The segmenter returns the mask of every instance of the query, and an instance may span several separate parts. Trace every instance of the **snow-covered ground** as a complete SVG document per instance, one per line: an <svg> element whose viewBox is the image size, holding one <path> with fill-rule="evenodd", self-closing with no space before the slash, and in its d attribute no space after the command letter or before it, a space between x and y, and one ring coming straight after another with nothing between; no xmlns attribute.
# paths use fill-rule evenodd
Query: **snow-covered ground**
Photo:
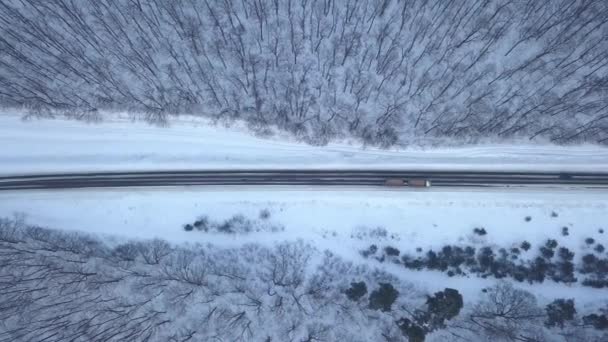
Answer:
<svg viewBox="0 0 608 342"><path fill-rule="evenodd" d="M273 244L279 241L302 239L322 250L328 249L348 259L379 265L374 261L362 259L358 252L373 243L380 247L391 246L411 254L417 253L416 248L439 248L446 244L513 247L525 240L531 243L534 251L549 238L557 239L559 244L579 253L590 250L584 241L588 236L607 246L608 226L608 196L602 191L512 189L508 191L443 190L439 189L407 190L336 188L238 187L177 187L168 188L0 192L0 218L23 212L28 222L42 226L136 239L160 237L175 243L210 243L222 245L238 245L248 242ZM608 149L595 146L570 147L514 145L438 149L382 150L342 144L314 147L287 140L283 137L263 138L254 137L243 127L214 126L202 119L182 117L167 127L157 127L141 122L131 122L126 115L117 115L111 120L96 125L62 119L22 121L19 115L3 113L0 118L0 174L113 170L211 169L232 168L381 168L424 169L601 171L608 170ZM197 231L186 232L182 226L204 215L218 222L237 214L241 214L250 219L284 227L281 232L257 232L244 235L207 234ZM414 272L385 262L383 266L430 291L438 291L449 285L459 289L464 295L474 295L496 280L489 279L449 278L444 274L426 271ZM547 281L541 285L518 284L546 300L567 295L575 298L582 304L592 305L600 291L577 284L568 286ZM474 235L473 228L483 228L488 232L485 236ZM271 214L267 220L259 219L260 212L266 208ZM560 235L564 227L568 228L569 236Z"/></svg>
<svg viewBox="0 0 608 342"><path fill-rule="evenodd" d="M388 190L373 190L310 188L289 189L285 187L241 189L237 192L226 188L177 187L157 189L85 190L0 192L0 218L19 213L25 214L27 222L47 227L81 231L108 236L118 236L136 239L160 237L175 243L210 243L229 246L252 242L271 245L279 241L300 239L309 242L321 250L328 249L350 260L365 261L358 252L373 243L380 248L391 246L414 255L417 247L438 249L447 244L508 247L515 247L525 240L532 244L531 254L549 238L557 239L560 245L577 252L590 251L583 240L591 236L599 243L608 245L608 198L604 192L597 192L512 190L507 192L496 191ZM285 227L281 232L255 232L243 235L210 234L197 231L186 232L182 226L204 215L215 221L224 220L236 214L241 214L250 219ZM447 285L458 288L462 293L473 295L481 289L494 283L494 279L449 278L443 274L425 271L413 272L389 263L383 266L430 291L441 290ZM547 281L543 284L519 285L543 298L550 299L565 295L575 297L580 304L592 304L600 291L577 284L569 286ZM488 232L484 237L474 234L473 229L482 227ZM267 208L271 216L266 220L259 219L260 212ZM568 227L569 236L561 236L562 227ZM601 234L600 227L607 231ZM367 261L376 266L381 264Z"/></svg>
<svg viewBox="0 0 608 342"><path fill-rule="evenodd" d="M104 115L113 119L97 124L61 119L49 119L22 121L20 113L0 113L0 174L84 171L117 170L218 169L225 168L365 168L369 169L392 168L414 169L509 170L602 171L608 169L608 149L598 146L581 146L575 147L524 145L506 145L437 149L384 150L372 148L363 149L346 143L317 147L291 141L285 137L259 138L254 136L243 127L236 125L229 127L211 125L207 120L185 116L173 120L169 127L156 127L143 122L133 122L126 114Z"/></svg>

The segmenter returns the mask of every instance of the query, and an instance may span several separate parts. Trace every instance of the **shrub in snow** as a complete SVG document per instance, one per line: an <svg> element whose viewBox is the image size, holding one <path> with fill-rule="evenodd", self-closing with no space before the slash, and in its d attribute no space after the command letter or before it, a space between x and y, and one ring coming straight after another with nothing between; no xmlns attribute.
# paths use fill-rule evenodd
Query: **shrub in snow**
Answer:
<svg viewBox="0 0 608 342"><path fill-rule="evenodd" d="M551 213L551 217L555 218L558 217L558 213L554 211Z"/></svg>
<svg viewBox="0 0 608 342"><path fill-rule="evenodd" d="M599 253L603 253L605 249L603 245L601 244L597 244L594 249L595 251Z"/></svg>
<svg viewBox="0 0 608 342"><path fill-rule="evenodd" d="M569 235L569 231L568 227L562 227L562 234L563 236L567 236Z"/></svg>
<svg viewBox="0 0 608 342"><path fill-rule="evenodd" d="M540 249L541 254L544 258L549 259L550 259L554 256L554 252L553 249L551 249L545 246L542 246Z"/></svg>
<svg viewBox="0 0 608 342"><path fill-rule="evenodd" d="M259 215L260 219L265 220L270 218L271 214L269 210L268 209L264 209L262 210L261 210Z"/></svg>
<svg viewBox="0 0 608 342"><path fill-rule="evenodd" d="M183 227L185 231L192 231L194 227L192 226L194 225L189 224L185 224L187 225L183 225L185 226Z"/></svg>
<svg viewBox="0 0 608 342"><path fill-rule="evenodd" d="M364 258L375 255L378 249L376 245L373 244L369 246L368 249L361 251L362 256L366 257Z"/></svg>
<svg viewBox="0 0 608 342"><path fill-rule="evenodd" d="M425 315L424 313L425 320L429 326L429 330L433 330L445 327L445 321L450 320L458 315L463 306L463 297L456 289L447 288L443 291L437 292L432 296L428 297L426 302L427 308Z"/></svg>
<svg viewBox="0 0 608 342"><path fill-rule="evenodd" d="M407 268L416 270L420 270L426 267L426 260L420 257L413 258L406 254L402 255L401 260L402 264Z"/></svg>
<svg viewBox="0 0 608 342"><path fill-rule="evenodd" d="M345 291L346 296L351 300L353 301L357 301L365 295L367 294L367 287L365 282L361 281L362 282L355 282L351 283L351 287L346 290Z"/></svg>
<svg viewBox="0 0 608 342"><path fill-rule="evenodd" d="M583 280L582 284L585 286L591 287L599 289L601 288L608 287L608 281L600 279L599 279L588 278Z"/></svg>
<svg viewBox="0 0 608 342"><path fill-rule="evenodd" d="M583 265L581 271L583 273L593 273L597 271L598 269L598 263L599 259L593 254L587 254L582 257Z"/></svg>
<svg viewBox="0 0 608 342"><path fill-rule="evenodd" d="M235 215L216 227L218 232L232 234L237 232L246 233L251 232L251 226L252 226L251 222L244 217L245 216L238 214L240 215Z"/></svg>
<svg viewBox="0 0 608 342"><path fill-rule="evenodd" d="M459 275L473 274L483 278L492 277L499 279L510 277L520 282L527 281L531 283L542 282L547 278L564 283L574 283L578 281L575 275L574 253L565 247L557 247L557 240L549 239L539 250L539 254L534 258L530 260L524 257L519 257L521 250L516 247L510 249L500 248L496 251L488 246L482 247L476 252L475 248L468 246L464 248L459 246L444 246L438 251L430 250L421 256L402 254L398 262L408 269L418 270L425 269L436 270L444 272L451 277ZM598 287L608 286L608 259L601 259L592 254L583 257L581 269L582 273L591 275L582 285ZM361 252L365 257L375 253L375 248L370 249ZM376 260L384 261L386 253ZM524 241L521 248L530 248Z"/></svg>
<svg viewBox="0 0 608 342"><path fill-rule="evenodd" d="M403 335L407 337L409 341L424 341L426 334L440 329L445 328L445 322L452 319L458 315L463 306L463 298L457 290L447 288L443 291L437 292L432 296L428 296L425 306L410 313L412 319L403 317L396 322Z"/></svg>
<svg viewBox="0 0 608 342"><path fill-rule="evenodd" d="M390 312L392 308L392 305L399 296L399 292L394 288L392 284L388 283L380 283L379 288L370 293L369 300L369 308L375 310L380 310L386 312Z"/></svg>
<svg viewBox="0 0 608 342"><path fill-rule="evenodd" d="M600 288L608 286L608 258L600 258L592 254L588 254L582 257L582 261L583 263L579 270L583 274L587 275L587 277L583 282L584 285Z"/></svg>
<svg viewBox="0 0 608 342"><path fill-rule="evenodd" d="M586 244L591 245L595 243L595 240L593 238L589 237L590 238L586 238L585 241Z"/></svg>
<svg viewBox="0 0 608 342"><path fill-rule="evenodd" d="M545 323L546 326L551 327L560 326L558 327L563 328L566 321L572 321L576 313L573 299L556 299L551 303L546 306L545 309L547 316Z"/></svg>
<svg viewBox="0 0 608 342"><path fill-rule="evenodd" d="M385 247L384 251L387 256L399 256L400 252L399 249L390 246L386 246L388 247Z"/></svg>
<svg viewBox="0 0 608 342"><path fill-rule="evenodd" d="M397 321L397 324L403 335L407 338L409 342L424 342L426 337L426 333L424 329L418 325L407 318L402 318Z"/></svg>
<svg viewBox="0 0 608 342"><path fill-rule="evenodd" d="M527 251L531 248L531 244L529 242L525 241L523 242L522 242L520 246L522 250Z"/></svg>
<svg viewBox="0 0 608 342"><path fill-rule="evenodd" d="M239 234L248 234L248 233L264 231L275 232L285 230L282 226L273 225L264 220L251 220L240 214L237 214L222 222L212 221L206 216L202 216L191 224L186 224L187 230L192 230L191 227L193 227L200 231L208 233Z"/></svg>
<svg viewBox="0 0 608 342"><path fill-rule="evenodd" d="M486 228L474 228L473 230L475 234L482 236L486 235L487 233L485 229Z"/></svg>
<svg viewBox="0 0 608 342"><path fill-rule="evenodd" d="M495 257L493 250L489 247L482 247L477 255L477 259L479 267L479 272L484 273L488 272L491 268L494 263Z"/></svg>
<svg viewBox="0 0 608 342"><path fill-rule="evenodd" d="M592 314L584 316L583 315L583 320L584 324L593 326L595 329L602 330L608 330L608 316L605 314L600 315L596 314Z"/></svg>
<svg viewBox="0 0 608 342"><path fill-rule="evenodd" d="M574 256L574 253L569 250L568 248L564 247L560 247L558 250L558 256L562 259L568 261L569 261L573 260Z"/></svg>
<svg viewBox="0 0 608 342"><path fill-rule="evenodd" d="M387 238L388 234L388 231L383 227L377 227L375 228L370 230L369 232L369 236L370 238L379 239L383 239Z"/></svg>
<svg viewBox="0 0 608 342"><path fill-rule="evenodd" d="M572 283L577 281L577 279L574 275L574 265L572 261L574 257L574 253L568 249L564 247L560 247L557 254L558 256L558 260L555 265L554 269L553 280L559 282Z"/></svg>
<svg viewBox="0 0 608 342"><path fill-rule="evenodd" d="M193 225L197 230L208 231L209 227L209 220L207 216L202 216L204 217L201 217L194 222Z"/></svg>
<svg viewBox="0 0 608 342"><path fill-rule="evenodd" d="M526 222L530 222L532 219L532 217L530 216L526 216L525 219Z"/></svg>
<svg viewBox="0 0 608 342"><path fill-rule="evenodd" d="M536 257L531 264L529 269L527 278L529 282L543 282L546 274L550 267L550 266L544 258L540 257Z"/></svg>

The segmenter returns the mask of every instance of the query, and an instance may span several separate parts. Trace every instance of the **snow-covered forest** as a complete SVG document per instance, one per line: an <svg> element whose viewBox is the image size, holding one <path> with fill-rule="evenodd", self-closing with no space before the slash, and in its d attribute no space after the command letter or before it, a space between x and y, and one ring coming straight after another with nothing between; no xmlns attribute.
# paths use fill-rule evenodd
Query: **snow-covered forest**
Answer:
<svg viewBox="0 0 608 342"><path fill-rule="evenodd" d="M534 295L507 282L498 281L474 298L467 298L451 287L434 293L418 288L396 273L387 272L358 261L348 261L326 250L322 251L302 241L283 242L270 246L250 243L232 247L220 247L209 244L173 245L159 239L128 241L117 238L100 238L80 233L56 231L28 224L18 219L0 219L0 341L326 341L466 341L491 339L497 341L605 341L608 325L608 312L577 307L574 299L556 298L547 303L539 303Z"/></svg>
<svg viewBox="0 0 608 342"><path fill-rule="evenodd" d="M252 1L90 0L7 0L0 2L0 104L9 107L24 107L37 114L60 112L75 118L97 119L101 110L141 112L151 121L165 121L169 115L187 113L228 120L243 119L258 134L274 127L287 131L309 143L322 144L337 138L356 137L368 144L387 146L398 144L447 144L518 139L559 143L608 142L608 2L600 0L510 0L422 1L370 0L256 0Z"/></svg>

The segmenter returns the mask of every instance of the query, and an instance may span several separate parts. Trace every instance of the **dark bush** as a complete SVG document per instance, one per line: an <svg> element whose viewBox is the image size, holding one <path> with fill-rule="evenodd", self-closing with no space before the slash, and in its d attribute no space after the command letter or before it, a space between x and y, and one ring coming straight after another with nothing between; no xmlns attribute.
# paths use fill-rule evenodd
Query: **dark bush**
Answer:
<svg viewBox="0 0 608 342"><path fill-rule="evenodd" d="M608 281L596 279L586 279L581 283L585 286L587 286L599 289L601 288L608 287Z"/></svg>
<svg viewBox="0 0 608 342"><path fill-rule="evenodd" d="M581 271L583 273L592 273L597 271L598 258L593 254L585 254L582 259L583 263Z"/></svg>
<svg viewBox="0 0 608 342"><path fill-rule="evenodd" d="M574 253L569 250L570 249L564 247L560 247L558 250L558 256L562 259L568 261L569 261L573 260L574 256Z"/></svg>
<svg viewBox="0 0 608 342"><path fill-rule="evenodd" d="M217 226L217 231L223 233L229 234L233 234L239 232L247 232L251 230L251 226L247 219L242 215L234 215L234 216L225 221Z"/></svg>
<svg viewBox="0 0 608 342"><path fill-rule="evenodd" d="M402 318L396 322L403 335L408 338L408 342L424 342L426 334L425 330L413 322L406 318Z"/></svg>
<svg viewBox="0 0 608 342"><path fill-rule="evenodd" d="M445 327L445 320L450 320L458 315L463 306L463 297L456 289L446 288L444 291L436 292L432 297L428 297L426 303L428 307L429 321L430 329L433 330Z"/></svg>
<svg viewBox="0 0 608 342"><path fill-rule="evenodd" d="M429 251L428 251L426 256L427 258L426 262L428 269L445 271L447 269L447 265L440 260L437 255L437 253L431 250Z"/></svg>
<svg viewBox="0 0 608 342"><path fill-rule="evenodd" d="M385 247L384 251L387 256L398 256L400 255L400 251L396 248L390 246L386 246L388 247Z"/></svg>
<svg viewBox="0 0 608 342"><path fill-rule="evenodd" d="M380 310L386 312L390 312L393 304L398 297L399 293L390 283L380 283L378 289L372 292L369 297L369 308L375 310Z"/></svg>
<svg viewBox="0 0 608 342"><path fill-rule="evenodd" d="M361 251L361 254L366 258L367 258L372 255L376 254L377 250L377 246L373 244L369 246L368 249Z"/></svg>
<svg viewBox="0 0 608 342"><path fill-rule="evenodd" d="M523 281L528 278L529 269L522 265L518 265L512 269L512 275L514 279L520 282L524 282Z"/></svg>
<svg viewBox="0 0 608 342"><path fill-rule="evenodd" d="M185 224L187 225L183 225L185 226L183 227L185 231L192 231L194 227L192 226L194 225L189 224Z"/></svg>
<svg viewBox="0 0 608 342"><path fill-rule="evenodd" d="M603 253L605 249L603 245L601 244L597 244L594 249L595 251L599 253Z"/></svg>
<svg viewBox="0 0 608 342"><path fill-rule="evenodd" d="M353 301L357 301L366 294L367 294L367 287L365 282L361 281L362 282L355 282L351 283L351 287L346 290L345 291L346 296L351 300Z"/></svg>
<svg viewBox="0 0 608 342"><path fill-rule="evenodd" d="M593 238L589 237L590 238L586 238L585 241L586 244L591 245L595 243L595 240Z"/></svg>
<svg viewBox="0 0 608 342"><path fill-rule="evenodd" d="M406 255L403 255L401 259L402 262L406 268L412 269L419 270L423 269L426 265L426 261L421 258L417 258L413 259Z"/></svg>
<svg viewBox="0 0 608 342"><path fill-rule="evenodd" d="M532 217L530 216L526 216L525 219L526 222L530 222L532 219Z"/></svg>
<svg viewBox="0 0 608 342"><path fill-rule="evenodd" d="M551 259L554 255L554 251L552 249L548 248L545 246L544 246L540 248L541 255L545 258L547 259Z"/></svg>
<svg viewBox="0 0 608 342"><path fill-rule="evenodd" d="M583 316L583 321L585 325L589 325L594 327L595 329L602 330L608 330L608 317L605 315L591 314L589 315Z"/></svg>
<svg viewBox="0 0 608 342"><path fill-rule="evenodd" d="M259 214L259 218L263 220L269 219L271 215L270 211L267 209L262 209Z"/></svg>
<svg viewBox="0 0 608 342"><path fill-rule="evenodd" d="M202 217L195 221L194 224L193 224L196 229L201 230L207 231L209 227L209 221L207 217L205 216L206 217Z"/></svg>
<svg viewBox="0 0 608 342"><path fill-rule="evenodd" d="M487 233L485 229L486 228L474 228L473 230L475 234L482 236L486 235Z"/></svg>
<svg viewBox="0 0 608 342"><path fill-rule="evenodd" d="M558 217L558 213L554 211L552 211L551 216L551 217L556 218L554 217Z"/></svg>
<svg viewBox="0 0 608 342"><path fill-rule="evenodd" d="M555 273L552 278L558 282L572 283L578 281L574 276L574 265L572 262L575 254L568 249L564 247L560 247L557 253L559 260L555 265Z"/></svg>
<svg viewBox="0 0 608 342"><path fill-rule="evenodd" d="M556 299L551 303L546 306L545 310L547 314L547 318L544 324L548 327L553 327L558 326L563 329L565 321L570 321L574 319L576 312L573 299Z"/></svg>
<svg viewBox="0 0 608 342"><path fill-rule="evenodd" d="M567 261L563 262L557 263L557 267L556 269L558 273L553 276L553 280L557 282L572 283L576 282L577 278L574 275L574 263Z"/></svg>
<svg viewBox="0 0 608 342"><path fill-rule="evenodd" d="M557 247L558 246L558 242L557 241L553 239L550 239L546 241L545 246L548 248L553 249Z"/></svg>
<svg viewBox="0 0 608 342"><path fill-rule="evenodd" d="M562 234L563 236L567 236L569 235L569 231L568 227L564 227L566 226L562 227Z"/></svg>
<svg viewBox="0 0 608 342"><path fill-rule="evenodd" d="M528 274L528 282L543 282L545 278L545 274L548 272L549 266L544 258L540 257L535 258L530 267Z"/></svg>
<svg viewBox="0 0 608 342"><path fill-rule="evenodd" d="M483 247L483 249L482 247L478 253L477 258L477 259L480 269L481 272L485 272L491 268L494 263L494 259L495 255L490 247Z"/></svg>
<svg viewBox="0 0 608 342"><path fill-rule="evenodd" d="M524 251L528 251L531 247L531 244L529 242L525 241L523 242L522 242L520 246Z"/></svg>

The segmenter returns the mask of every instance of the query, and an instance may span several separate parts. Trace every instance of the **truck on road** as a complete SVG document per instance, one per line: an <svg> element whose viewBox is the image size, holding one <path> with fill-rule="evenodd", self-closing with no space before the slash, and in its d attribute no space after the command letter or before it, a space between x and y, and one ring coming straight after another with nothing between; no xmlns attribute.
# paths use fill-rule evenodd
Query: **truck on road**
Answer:
<svg viewBox="0 0 608 342"><path fill-rule="evenodd" d="M426 179L410 179L406 181L402 179L393 178L385 180L385 184L386 186L395 187L404 186L406 185L410 187L429 187L432 185L431 184L430 180Z"/></svg>

